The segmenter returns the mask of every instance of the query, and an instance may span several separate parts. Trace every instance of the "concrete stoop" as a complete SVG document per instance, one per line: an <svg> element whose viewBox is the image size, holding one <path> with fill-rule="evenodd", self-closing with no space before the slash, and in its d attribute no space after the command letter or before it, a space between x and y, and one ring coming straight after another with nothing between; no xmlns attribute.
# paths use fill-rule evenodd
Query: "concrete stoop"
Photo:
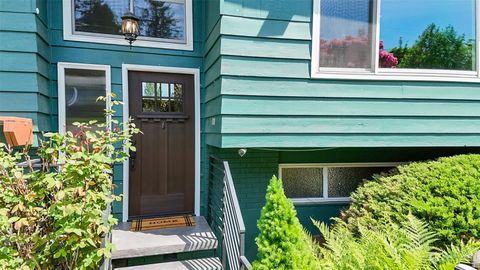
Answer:
<svg viewBox="0 0 480 270"><path fill-rule="evenodd" d="M189 260L183 261L179 261L160 263L128 267L120 268L122 270L161 270L165 269L174 270L222 270L222 266L219 258L202 258L200 259Z"/></svg>
<svg viewBox="0 0 480 270"><path fill-rule="evenodd" d="M218 243L217 239L206 221L203 217L194 217L196 226L151 230L135 232L130 231L130 223L126 222L118 225L112 230L112 241L116 248L112 255L112 260L114 269L149 269L182 270L221 270L222 267L219 259L214 256Z"/></svg>

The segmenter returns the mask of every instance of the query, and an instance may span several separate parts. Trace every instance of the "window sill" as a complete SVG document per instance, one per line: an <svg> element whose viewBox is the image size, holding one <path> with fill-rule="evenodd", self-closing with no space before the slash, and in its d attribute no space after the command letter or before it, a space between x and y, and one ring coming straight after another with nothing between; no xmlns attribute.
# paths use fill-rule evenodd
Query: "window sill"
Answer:
<svg viewBox="0 0 480 270"><path fill-rule="evenodd" d="M64 33L64 41L72 41L85 42L106 44L110 44L124 46L129 46L128 42L122 37L101 36L84 34L68 34ZM187 40L187 43L178 43L170 42L154 41L138 39L131 45L137 47L142 47L163 49L186 50L193 51L193 42Z"/></svg>
<svg viewBox="0 0 480 270"><path fill-rule="evenodd" d="M478 77L477 72L473 71L447 72L443 70L435 74L427 72L424 70L385 70L379 73L355 72L350 72L346 71L342 72L334 71L315 71L311 73L311 79L326 79L357 80L401 81L409 81L454 82L461 82L480 83L480 77Z"/></svg>
<svg viewBox="0 0 480 270"><path fill-rule="evenodd" d="M332 204L347 204L351 202L351 199L348 197L340 197L336 198L290 198L290 199L294 205L313 205Z"/></svg>

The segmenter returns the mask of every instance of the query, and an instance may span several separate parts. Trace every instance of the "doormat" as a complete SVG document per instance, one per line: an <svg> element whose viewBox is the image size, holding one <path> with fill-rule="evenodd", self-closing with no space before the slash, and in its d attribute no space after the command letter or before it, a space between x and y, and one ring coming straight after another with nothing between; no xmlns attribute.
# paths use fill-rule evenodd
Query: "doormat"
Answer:
<svg viewBox="0 0 480 270"><path fill-rule="evenodd" d="M183 227L190 226L195 226L195 221L191 215L187 215L183 216L176 216L166 217L154 218L136 219L132 220L131 227L131 231L140 231L160 229L169 228Z"/></svg>

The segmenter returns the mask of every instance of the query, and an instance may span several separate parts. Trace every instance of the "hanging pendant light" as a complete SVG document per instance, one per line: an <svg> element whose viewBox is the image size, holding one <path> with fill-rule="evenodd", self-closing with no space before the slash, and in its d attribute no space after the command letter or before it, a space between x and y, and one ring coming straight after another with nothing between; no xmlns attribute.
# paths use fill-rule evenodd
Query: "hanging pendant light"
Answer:
<svg viewBox="0 0 480 270"><path fill-rule="evenodd" d="M125 39L129 42L130 48L132 44L135 41L139 34L139 18L135 16L132 12L133 8L131 3L130 5L130 11L126 12L121 18L122 20L121 29L122 33L125 37Z"/></svg>

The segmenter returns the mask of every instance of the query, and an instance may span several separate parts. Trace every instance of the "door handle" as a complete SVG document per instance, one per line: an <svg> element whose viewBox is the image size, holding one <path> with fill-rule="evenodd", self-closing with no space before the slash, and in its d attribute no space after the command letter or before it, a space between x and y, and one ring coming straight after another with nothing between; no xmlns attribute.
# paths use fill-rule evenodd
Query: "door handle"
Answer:
<svg viewBox="0 0 480 270"><path fill-rule="evenodd" d="M135 169L135 164L137 156L137 152L135 151L131 151L130 149L129 153L129 157L130 169L133 170ZM132 142L132 146L136 146L136 140L133 140Z"/></svg>

